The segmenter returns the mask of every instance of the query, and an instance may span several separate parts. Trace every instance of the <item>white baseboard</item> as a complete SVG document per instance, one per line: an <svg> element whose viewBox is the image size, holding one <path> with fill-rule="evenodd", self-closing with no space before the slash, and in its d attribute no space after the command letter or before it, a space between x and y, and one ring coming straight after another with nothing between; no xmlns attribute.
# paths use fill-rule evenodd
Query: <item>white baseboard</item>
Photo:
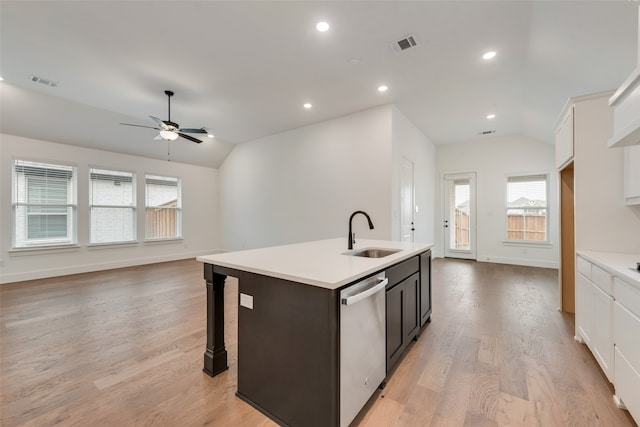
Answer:
<svg viewBox="0 0 640 427"><path fill-rule="evenodd" d="M504 264L525 266L547 268L558 269L559 266L557 261L536 260L532 259L507 258L501 257L497 257L482 255L484 256L478 256L477 261L480 262L486 262Z"/></svg>
<svg viewBox="0 0 640 427"><path fill-rule="evenodd" d="M623 402L618 395L613 395L613 399L615 404L618 409L627 410L627 408Z"/></svg>
<svg viewBox="0 0 640 427"><path fill-rule="evenodd" d="M80 265L66 266L51 269L33 270L17 273L0 275L0 284L26 281L75 274L99 271L150 264L193 258L199 256L222 252L218 250L205 250L207 251L187 252L183 252L172 254L153 257L120 260L111 262Z"/></svg>

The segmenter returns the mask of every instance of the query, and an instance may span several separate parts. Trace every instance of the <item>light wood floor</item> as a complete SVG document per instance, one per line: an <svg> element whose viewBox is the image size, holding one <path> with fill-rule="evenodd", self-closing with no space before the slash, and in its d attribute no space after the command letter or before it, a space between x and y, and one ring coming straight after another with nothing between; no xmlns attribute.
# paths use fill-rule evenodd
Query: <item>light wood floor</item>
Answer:
<svg viewBox="0 0 640 427"><path fill-rule="evenodd" d="M190 260L19 283L0 286L1 378L0 426L47 426L51 425L108 426L156 425L165 426L274 426L273 422L234 396L236 377L236 313L237 283L230 279L226 293L226 341L231 369L213 379L201 372L205 345L205 291L201 263ZM557 270L440 259L433 262L433 321L423 331L419 340L412 344L384 391L378 391L354 423L366 426L634 426L627 412L616 409L611 398L612 390L585 346L573 341L573 316L557 313Z"/></svg>

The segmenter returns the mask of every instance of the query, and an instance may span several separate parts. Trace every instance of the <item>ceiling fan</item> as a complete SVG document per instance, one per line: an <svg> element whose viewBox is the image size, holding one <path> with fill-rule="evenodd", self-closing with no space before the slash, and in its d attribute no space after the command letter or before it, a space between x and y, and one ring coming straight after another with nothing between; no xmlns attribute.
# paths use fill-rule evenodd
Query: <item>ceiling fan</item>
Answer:
<svg viewBox="0 0 640 427"><path fill-rule="evenodd" d="M171 141L175 140L179 137L198 143L202 142L201 140L186 134L189 133L202 134L209 135L208 131L203 127L198 129L196 128L182 128L176 123L171 121L170 112L170 100L174 93L173 91L165 90L164 92L168 98L168 120L162 120L153 116L148 116L157 123L157 127L156 127L125 123L121 123L119 124L124 125L154 129L159 131L159 135L154 138L156 140L164 140Z"/></svg>

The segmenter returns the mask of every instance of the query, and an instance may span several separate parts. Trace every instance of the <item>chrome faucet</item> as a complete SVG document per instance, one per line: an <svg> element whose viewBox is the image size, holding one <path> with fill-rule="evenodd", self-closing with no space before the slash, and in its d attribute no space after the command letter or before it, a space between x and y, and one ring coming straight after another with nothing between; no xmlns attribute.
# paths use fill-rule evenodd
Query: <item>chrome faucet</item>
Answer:
<svg viewBox="0 0 640 427"><path fill-rule="evenodd" d="M362 211L356 211L351 214L349 221L348 247L349 250L353 249L353 245L355 242L355 235L352 231L352 221L355 215L358 214L362 214L367 218L369 226L370 229L374 229L374 226L369 216L366 212Z"/></svg>

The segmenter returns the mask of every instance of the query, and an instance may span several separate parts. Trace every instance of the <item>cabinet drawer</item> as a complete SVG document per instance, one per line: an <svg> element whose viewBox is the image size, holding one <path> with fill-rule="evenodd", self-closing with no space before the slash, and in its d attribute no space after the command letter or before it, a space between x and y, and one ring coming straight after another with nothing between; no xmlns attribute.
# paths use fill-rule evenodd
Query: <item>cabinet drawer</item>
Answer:
<svg viewBox="0 0 640 427"><path fill-rule="evenodd" d="M577 271L586 277L586 278L591 279L591 269L592 265L590 262L579 256L578 255L577 260L576 267Z"/></svg>
<svg viewBox="0 0 640 427"><path fill-rule="evenodd" d="M592 265L591 270L591 280L601 289L609 295L613 295L613 279L611 275L606 271L602 269L596 265Z"/></svg>
<svg viewBox="0 0 640 427"><path fill-rule="evenodd" d="M640 371L640 319L616 301L614 304L614 343L625 355L635 369Z"/></svg>
<svg viewBox="0 0 640 427"><path fill-rule="evenodd" d="M419 257L415 256L405 261L386 269L386 277L388 278L388 282L387 289L389 289L408 277L415 273L419 271Z"/></svg>
<svg viewBox="0 0 640 427"><path fill-rule="evenodd" d="M640 420L640 395L637 390L640 390L640 373L631 366L629 362L629 358L616 347L615 350L615 390L617 395L623 402L636 422Z"/></svg>
<svg viewBox="0 0 640 427"><path fill-rule="evenodd" d="M640 317L640 290L632 286L616 277L614 280L614 296L617 302L621 304L637 317ZM640 329L637 334L640 338Z"/></svg>

